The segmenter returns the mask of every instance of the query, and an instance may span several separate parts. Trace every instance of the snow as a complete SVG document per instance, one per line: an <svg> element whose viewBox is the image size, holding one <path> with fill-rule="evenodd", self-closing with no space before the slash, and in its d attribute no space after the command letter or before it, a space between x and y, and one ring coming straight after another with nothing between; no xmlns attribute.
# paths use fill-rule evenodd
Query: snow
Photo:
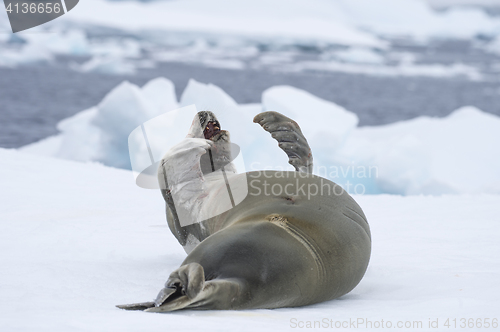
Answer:
<svg viewBox="0 0 500 332"><path fill-rule="evenodd" d="M405 197L387 195L369 196L354 196L366 214L371 227L373 244L371 261L365 277L352 292L338 299L306 307L268 310L222 311L188 311L165 314L122 311L113 305L153 299L172 271L180 265L186 254L166 226L163 200L158 190L141 189L135 185L132 172L103 166L95 163L80 163L32 155L13 150L0 149L0 190L2 230L0 234L0 263L4 272L0 276L2 291L0 329L7 331L141 331L145 330L222 331L289 330L296 324L325 320L336 322L362 319L374 322L422 321L423 331L429 330L429 321L438 319L440 329L445 329L445 319L478 318L498 318L500 289L497 284L500 277L498 230L500 210L500 195L415 196Z"/></svg>
<svg viewBox="0 0 500 332"><path fill-rule="evenodd" d="M20 148L26 152L80 161L97 161L110 166L131 169L130 159L139 158L131 164L144 165L143 157L147 150L139 126L145 123L149 143L155 153L157 163L171 146L185 137L196 110L213 110L224 128L231 133L231 141L240 147L241 153L238 168L238 172L267 169L291 170L287 156L279 150L275 140L258 125L253 123L253 117L264 110L278 111L298 122L313 151L315 173L339 183L351 193L412 195L473 194L483 193L500 194L500 158L496 144L500 141L500 118L471 106L458 109L445 118L421 117L388 125L372 127L357 127L358 119L355 114L338 105L291 86L276 86L264 91L261 104L238 104L219 87L190 80L178 103L173 83L165 78L157 78L141 88L125 81L110 92L99 105L60 122L58 126L60 135ZM129 155L129 135L135 129L139 134L137 151ZM191 110L189 114L177 115L171 112L179 107ZM141 166L133 169L140 174L145 168ZM194 105L194 110L185 107Z"/></svg>

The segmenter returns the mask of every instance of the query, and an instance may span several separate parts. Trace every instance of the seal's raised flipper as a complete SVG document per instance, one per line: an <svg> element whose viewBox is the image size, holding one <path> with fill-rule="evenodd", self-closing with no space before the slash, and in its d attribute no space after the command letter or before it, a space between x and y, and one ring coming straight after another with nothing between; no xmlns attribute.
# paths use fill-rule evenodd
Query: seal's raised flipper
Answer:
<svg viewBox="0 0 500 332"><path fill-rule="evenodd" d="M288 155L290 164L295 167L296 171L312 173L313 161L312 153L307 141L302 133L298 124L293 120L277 112L272 111L268 111L259 114L254 117L253 122L258 123L276 139L280 148Z"/></svg>

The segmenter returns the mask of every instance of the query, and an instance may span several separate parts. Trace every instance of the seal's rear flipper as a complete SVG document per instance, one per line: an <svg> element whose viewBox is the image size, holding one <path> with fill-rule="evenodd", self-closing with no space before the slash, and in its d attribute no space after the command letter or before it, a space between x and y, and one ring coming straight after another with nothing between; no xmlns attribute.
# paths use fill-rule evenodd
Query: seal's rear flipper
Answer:
<svg viewBox="0 0 500 332"><path fill-rule="evenodd" d="M312 173L313 161L312 153L307 141L297 123L293 120L277 112L271 111L258 114L254 117L253 122L258 123L276 139L280 148L288 155L290 164L295 167L296 171Z"/></svg>
<svg viewBox="0 0 500 332"><path fill-rule="evenodd" d="M121 305L116 305L117 308L128 310L140 310L142 311L155 306L155 303L153 302L144 302L142 303L129 304Z"/></svg>

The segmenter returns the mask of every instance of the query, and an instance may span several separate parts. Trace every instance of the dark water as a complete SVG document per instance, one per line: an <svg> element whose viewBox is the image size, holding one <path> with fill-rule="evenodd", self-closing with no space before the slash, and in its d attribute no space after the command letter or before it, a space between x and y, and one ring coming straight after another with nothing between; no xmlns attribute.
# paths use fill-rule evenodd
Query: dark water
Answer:
<svg viewBox="0 0 500 332"><path fill-rule="evenodd" d="M141 85L153 78L161 76L167 77L175 83L178 96L182 93L189 79L193 78L201 82L217 84L239 103L260 102L262 91L274 85L291 85L308 91L322 98L335 102L356 113L360 119L360 125L380 125L413 118L421 115L438 116L445 116L461 106L474 105L485 111L500 115L500 86L498 82L476 82L461 78L440 79L420 77L382 77L337 73L289 73L252 70L235 70L208 68L200 66L176 63L163 63L152 69L140 70L135 76L115 76L93 73L82 74L63 67L45 66L22 67L15 69L0 68L0 147L16 148L57 133L56 125L58 121L99 103L109 90L124 80Z"/></svg>

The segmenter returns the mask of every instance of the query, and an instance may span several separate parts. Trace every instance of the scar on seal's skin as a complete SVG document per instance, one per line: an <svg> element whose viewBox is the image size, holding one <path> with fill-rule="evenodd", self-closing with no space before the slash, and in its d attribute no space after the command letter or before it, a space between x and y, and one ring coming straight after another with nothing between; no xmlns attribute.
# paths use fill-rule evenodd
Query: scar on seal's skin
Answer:
<svg viewBox="0 0 500 332"><path fill-rule="evenodd" d="M266 217L266 220L270 221L270 222L279 224L281 226L285 226L288 221L286 218L280 215L274 214L275 215L270 215Z"/></svg>

